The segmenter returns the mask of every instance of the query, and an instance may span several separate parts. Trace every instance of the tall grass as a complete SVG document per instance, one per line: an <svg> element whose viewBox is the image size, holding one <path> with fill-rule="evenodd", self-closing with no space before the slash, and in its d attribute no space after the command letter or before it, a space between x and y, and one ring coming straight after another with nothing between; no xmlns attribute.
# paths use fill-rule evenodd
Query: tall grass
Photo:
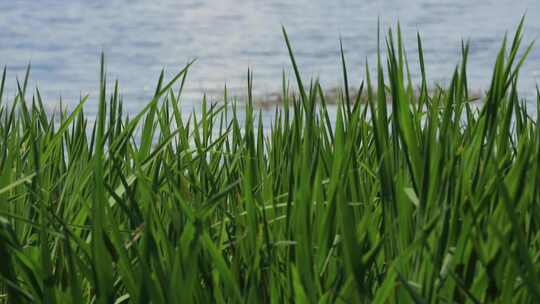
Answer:
<svg viewBox="0 0 540 304"><path fill-rule="evenodd" d="M83 111L86 96L73 111L48 116L39 92L27 93L27 77L19 86L15 100L0 103L0 302L94 303L254 303L314 302L325 303L431 303L538 302L540 298L540 127L529 115L517 91L518 72L531 46L520 52L522 22L511 41L504 40L494 66L491 84L479 108L471 105L467 83L467 44L462 45L463 56L447 87L429 90L420 37L418 43L421 83L412 84L400 30L386 34L386 58L380 51L373 77L368 68L359 92L349 92L345 57L341 54L345 82L335 118L331 117L319 82L303 83L285 30L284 35L296 77L298 95L292 97L284 83L284 107L277 108L269 131L263 132L264 123L252 105L250 74L245 114L224 94L225 103L203 103L201 114L185 119L180 110L181 93L189 65L167 83L161 75L153 98L139 114L126 119L118 87L108 88L102 61L98 116L93 125ZM4 69L0 90L1 97L7 73ZM360 96L366 97L367 104L359 103Z"/></svg>

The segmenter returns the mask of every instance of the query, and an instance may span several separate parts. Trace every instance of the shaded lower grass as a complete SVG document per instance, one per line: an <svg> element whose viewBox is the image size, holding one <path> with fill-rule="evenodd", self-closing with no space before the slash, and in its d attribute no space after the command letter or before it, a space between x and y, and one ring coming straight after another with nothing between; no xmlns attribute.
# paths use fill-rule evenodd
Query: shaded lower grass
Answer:
<svg viewBox="0 0 540 304"><path fill-rule="evenodd" d="M343 55L344 84L336 116L330 117L324 92L318 83L303 85L288 39L284 34L296 75L299 97L291 96L284 85L282 108L277 108L269 133L263 133L263 123L253 110L250 75L243 124L236 106L224 95L225 104L203 104L201 114L185 119L178 105L189 65L169 82L160 77L154 97L139 114L126 119L117 86L108 90L102 61L99 112L95 124L89 125L82 103L71 112L48 117L38 92L29 98L24 80L14 101L0 106L0 302L190 303L237 302L403 303L408 302L537 302L540 298L539 270L540 128L528 115L516 89L518 72L529 49L517 56L522 37L522 22L508 48L506 39L495 62L491 85L480 108L471 108L466 72L468 45L463 45L463 57L447 88L428 93L420 38L418 44L422 82L413 90L400 32L394 37L390 31L386 39L387 55L385 65L380 54L375 77L366 72L365 81L356 93L349 90L345 60ZM366 96L366 103L355 101L353 96Z"/></svg>

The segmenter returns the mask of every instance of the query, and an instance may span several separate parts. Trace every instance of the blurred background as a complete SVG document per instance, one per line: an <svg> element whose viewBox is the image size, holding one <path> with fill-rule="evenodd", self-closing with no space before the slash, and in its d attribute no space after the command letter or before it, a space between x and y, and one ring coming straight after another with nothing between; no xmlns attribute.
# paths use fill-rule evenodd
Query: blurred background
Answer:
<svg viewBox="0 0 540 304"><path fill-rule="evenodd" d="M342 83L339 50L339 38L343 41L352 86L357 87L363 78L366 60L375 65L377 45L377 26L379 17L383 31L400 21L413 76L419 75L415 32L420 32L423 40L428 77L432 85L446 83L460 57L461 40L471 40L469 68L470 86L473 90L486 89L491 76L491 69L505 33L512 33L522 16L526 13L525 36L526 44L540 36L540 0L471 1L467 0L366 1L350 0L324 1L320 0L272 1L241 0L123 1L44 0L40 1L0 1L0 65L8 67L8 97L15 96L16 77L23 78L27 64L31 62L31 89L38 85L48 104L54 107L61 98L68 105L76 104L81 95L90 94L89 114L97 110L95 106L99 84L99 55L105 53L109 80L119 79L126 109L133 112L141 108L152 94L162 67L170 77L192 59L197 59L188 77L183 106L189 110L197 108L204 92L213 100L218 100L226 84L232 95L245 96L247 68L253 69L255 93L262 96L280 92L282 72L292 78L289 60L281 30L281 24L287 28L304 79L319 78L324 88L331 89ZM535 47L524 67L520 79L520 89L524 96L533 98L536 84L540 79L540 47Z"/></svg>

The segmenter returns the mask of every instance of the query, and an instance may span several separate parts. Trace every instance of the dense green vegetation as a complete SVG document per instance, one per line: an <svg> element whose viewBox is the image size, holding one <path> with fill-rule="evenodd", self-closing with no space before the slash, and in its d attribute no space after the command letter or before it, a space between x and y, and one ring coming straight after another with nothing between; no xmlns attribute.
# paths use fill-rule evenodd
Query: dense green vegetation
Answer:
<svg viewBox="0 0 540 304"><path fill-rule="evenodd" d="M16 99L0 103L0 302L143 303L286 302L355 303L539 302L540 296L540 127L528 113L516 90L519 70L530 47L521 52L522 23L512 39L504 42L495 62L491 85L479 104L472 105L467 84L467 44L462 45L463 56L447 87L428 90L420 37L418 42L421 82L412 85L400 31L386 35L386 56L379 55L376 75L370 76L368 68L359 92L350 92L343 56L344 84L336 116L331 118L319 83L303 84L284 30L296 78L296 97L291 97L284 80L283 102L266 132L248 93L247 105L239 107L224 94L224 103L203 103L202 112L187 119L178 106L189 65L168 82L160 78L153 98L140 114L126 118L117 86L108 92L102 61L99 112L94 124L84 113L85 97L77 107L54 117L46 112L38 90L30 99L26 79L19 85ZM350 96L364 97L367 103L355 102ZM4 70L1 87L3 92L6 75ZM253 84L249 75L248 92Z"/></svg>

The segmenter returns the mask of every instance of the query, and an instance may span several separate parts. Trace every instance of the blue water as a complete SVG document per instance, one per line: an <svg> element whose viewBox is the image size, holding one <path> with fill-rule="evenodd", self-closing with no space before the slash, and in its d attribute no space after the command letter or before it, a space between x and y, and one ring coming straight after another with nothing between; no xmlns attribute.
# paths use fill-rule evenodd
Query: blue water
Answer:
<svg viewBox="0 0 540 304"><path fill-rule="evenodd" d="M418 30L422 34L429 77L434 83L445 83L459 59L461 39L470 39L471 45L469 72L470 86L477 90L486 89L495 56L505 32L513 30L523 14L527 13L525 42L540 37L540 0L486 1L455 0L405 1L390 0L378 1L340 0L333 1L303 0L288 1L224 0L139 1L68 0L20 1L1 0L0 5L0 64L8 67L8 94L15 95L15 76L22 77L29 61L32 65L32 87L38 85L49 105L54 106L61 96L66 104L75 104L81 95L90 94L89 112L94 111L98 85L99 53L105 51L109 79L119 79L127 109L134 112L141 107L151 94L161 69L165 68L168 76L192 59L198 58L189 76L185 94L184 108L194 107L204 92L216 100L226 84L233 95L244 96L248 66L254 71L254 89L259 96L280 91L282 70L292 77L288 56L281 31L281 24L287 28L304 77L319 77L324 87L334 87L342 82L339 58L339 37L343 38L352 85L358 85L362 78L366 59L374 64L377 42L377 18L381 19L383 29L400 21L405 38L414 76L418 76L415 35ZM525 96L532 96L536 84L540 79L540 45L531 53L522 73L520 87Z"/></svg>

